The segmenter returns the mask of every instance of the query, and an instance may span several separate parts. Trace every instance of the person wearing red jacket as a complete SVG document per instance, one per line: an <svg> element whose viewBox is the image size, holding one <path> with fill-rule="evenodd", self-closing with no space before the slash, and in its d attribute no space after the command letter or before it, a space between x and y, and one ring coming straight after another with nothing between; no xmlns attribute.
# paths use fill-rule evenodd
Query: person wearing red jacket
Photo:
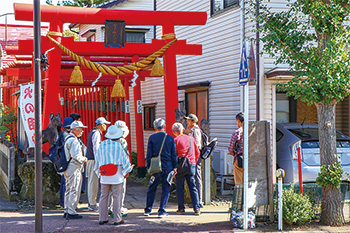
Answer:
<svg viewBox="0 0 350 233"><path fill-rule="evenodd" d="M174 123L172 127L173 133L176 137L175 139L175 143L178 159L178 174L176 176L176 191L178 203L178 207L177 214L185 214L184 197L184 181L186 181L188 185L195 215L199 216L201 212L200 211L198 192L195 182L196 165L200 155L200 152L194 138L183 133L185 129L181 123ZM185 172L180 172L180 168L179 166L186 167L189 169L184 169ZM185 166L181 165L185 163Z"/></svg>

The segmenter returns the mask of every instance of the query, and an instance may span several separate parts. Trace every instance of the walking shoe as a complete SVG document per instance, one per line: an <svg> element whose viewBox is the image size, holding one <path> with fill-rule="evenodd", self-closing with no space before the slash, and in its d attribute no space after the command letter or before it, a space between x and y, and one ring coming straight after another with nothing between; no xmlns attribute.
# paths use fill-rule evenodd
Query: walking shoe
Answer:
<svg viewBox="0 0 350 233"><path fill-rule="evenodd" d="M150 212L144 212L144 216L149 216L150 214Z"/></svg>
<svg viewBox="0 0 350 233"><path fill-rule="evenodd" d="M175 212L178 214L185 214L185 210L183 209L179 209Z"/></svg>
<svg viewBox="0 0 350 233"><path fill-rule="evenodd" d="M68 213L66 217L67 220L72 219L79 219L83 218L83 216L78 214L70 214Z"/></svg>
<svg viewBox="0 0 350 233"><path fill-rule="evenodd" d="M196 216L199 216L201 213L201 211L199 210L195 210L194 212Z"/></svg>
<svg viewBox="0 0 350 233"><path fill-rule="evenodd" d="M90 205L92 206L88 206L88 210L91 211L95 211L96 213L99 209L97 205L92 205L94 206Z"/></svg>
<svg viewBox="0 0 350 233"><path fill-rule="evenodd" d="M119 221L121 222L114 222L114 225L120 225L124 223L125 223L124 220Z"/></svg>
<svg viewBox="0 0 350 233"><path fill-rule="evenodd" d="M200 208L204 208L204 205L202 201L199 205Z"/></svg>
<svg viewBox="0 0 350 233"><path fill-rule="evenodd" d="M99 221L99 225L105 225L103 224L108 223L108 220L104 220L106 221Z"/></svg>
<svg viewBox="0 0 350 233"><path fill-rule="evenodd" d="M123 213L121 214L124 219L125 216L126 218L128 214L127 213Z"/></svg>
<svg viewBox="0 0 350 233"><path fill-rule="evenodd" d="M66 218L67 217L67 213L64 213L63 218Z"/></svg>
<svg viewBox="0 0 350 233"><path fill-rule="evenodd" d="M167 217L170 215L166 212L162 212L164 213L159 213L158 216L158 218L162 218Z"/></svg>
<svg viewBox="0 0 350 233"><path fill-rule="evenodd" d="M114 215L112 211L110 210L108 210L108 215L112 218L114 218Z"/></svg>

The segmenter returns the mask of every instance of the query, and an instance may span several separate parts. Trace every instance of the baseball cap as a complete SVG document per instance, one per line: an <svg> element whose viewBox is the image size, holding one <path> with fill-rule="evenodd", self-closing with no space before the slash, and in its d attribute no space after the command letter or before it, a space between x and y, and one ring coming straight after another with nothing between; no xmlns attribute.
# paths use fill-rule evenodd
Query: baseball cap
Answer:
<svg viewBox="0 0 350 233"><path fill-rule="evenodd" d="M82 122L80 121L73 121L70 127L72 128L70 129L79 128L87 128L87 126L84 126Z"/></svg>
<svg viewBox="0 0 350 233"><path fill-rule="evenodd" d="M97 118L95 122L97 126L103 124L111 124L111 122L108 122L104 117L100 117L98 118Z"/></svg>
<svg viewBox="0 0 350 233"><path fill-rule="evenodd" d="M65 118L64 119L62 125L63 128L70 128L71 125L73 121L74 121L72 117L67 117Z"/></svg>
<svg viewBox="0 0 350 233"><path fill-rule="evenodd" d="M195 121L197 124L198 120L198 119L196 115L194 114L190 114L186 117L184 118L189 119Z"/></svg>
<svg viewBox="0 0 350 233"><path fill-rule="evenodd" d="M105 135L106 138L112 139L116 139L120 138L123 134L123 130L114 125L110 125L112 126L109 126Z"/></svg>

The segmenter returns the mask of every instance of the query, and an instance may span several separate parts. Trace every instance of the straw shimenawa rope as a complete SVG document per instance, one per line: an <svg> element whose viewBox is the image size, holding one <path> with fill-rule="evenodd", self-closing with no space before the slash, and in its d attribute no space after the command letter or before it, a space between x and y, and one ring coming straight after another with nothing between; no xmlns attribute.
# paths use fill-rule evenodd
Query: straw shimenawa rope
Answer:
<svg viewBox="0 0 350 233"><path fill-rule="evenodd" d="M55 32L49 31L46 36L57 46L65 52L69 56L80 64L99 73L100 72L107 75L123 75L128 73L132 73L134 71L146 69L150 68L151 63L159 57L173 44L177 41L175 34L167 35L169 36L164 35L166 39L175 38L157 51L144 59L135 63L129 65L121 66L113 67L115 66L108 66L87 60L71 51L67 48L51 37L50 35L55 36L62 36L62 33Z"/></svg>

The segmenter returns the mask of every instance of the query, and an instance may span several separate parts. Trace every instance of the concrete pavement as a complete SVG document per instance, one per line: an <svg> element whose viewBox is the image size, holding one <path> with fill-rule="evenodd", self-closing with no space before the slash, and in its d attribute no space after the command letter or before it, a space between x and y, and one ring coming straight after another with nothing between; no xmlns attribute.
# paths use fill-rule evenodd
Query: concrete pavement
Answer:
<svg viewBox="0 0 350 233"><path fill-rule="evenodd" d="M98 224L98 212L92 212L88 211L86 201L84 201L86 194L82 197L83 203L78 205L78 212L83 215L83 219L75 220L67 220L63 218L63 210L59 210L47 209L43 210L43 232L140 232L213 232L246 232L238 229L233 230L231 222L229 220L228 206L206 206L202 210L201 216L195 216L192 209L187 208L185 216L176 214L177 207L176 200L170 198L167 210L170 216L166 218L159 219L157 215L157 210L159 206L160 193L158 193L152 214L148 217L143 216L143 209L145 205L147 188L133 181L128 181L127 185L126 206L129 209L128 216L124 218L125 224L114 226L111 218L108 218L110 222L102 226ZM35 216L34 211L19 211L11 204L14 209L6 209L2 208L5 201L1 198L0 205L0 224L0 232L8 233L17 232L22 233L35 231ZM344 232L350 232L350 224L340 228L334 228L318 226L302 227L295 229L289 229L285 227L289 232ZM257 223L257 228L247 231L248 232L278 232L275 224L267 225L263 223Z"/></svg>

